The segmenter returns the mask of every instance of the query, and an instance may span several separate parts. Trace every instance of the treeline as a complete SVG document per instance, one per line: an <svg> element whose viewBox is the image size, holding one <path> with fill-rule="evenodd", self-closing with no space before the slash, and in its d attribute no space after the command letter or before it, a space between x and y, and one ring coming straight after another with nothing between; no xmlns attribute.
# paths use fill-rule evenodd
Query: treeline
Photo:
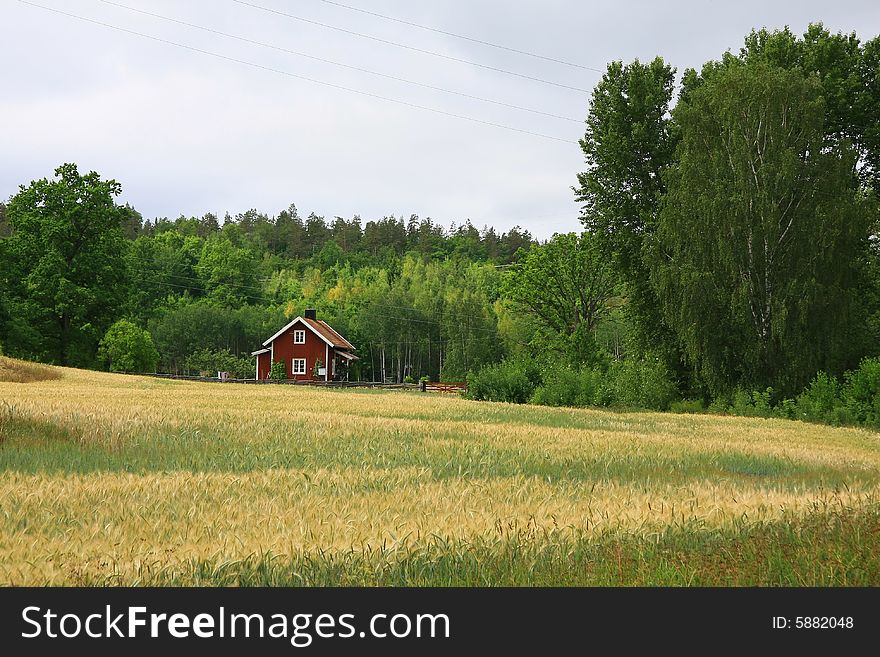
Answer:
<svg viewBox="0 0 880 657"><path fill-rule="evenodd" d="M222 234L239 246L245 246L259 258L269 255L284 261L308 262L316 266L329 266L343 260L356 267L386 262L407 253L415 253L435 259L456 258L505 264L514 262L518 250L534 243L531 234L517 226L499 235L493 227L485 226L479 230L468 221L446 228L429 218L420 219L416 214L407 218L390 216L364 222L358 215L349 220L338 216L329 221L312 213L305 220L300 216L294 204L273 217L253 209L237 215L226 214L221 223L215 214L209 213L200 218L182 217L172 221L166 218L143 222L139 214L132 210L123 227L128 238L155 237L169 231L185 237L208 238Z"/></svg>
<svg viewBox="0 0 880 657"><path fill-rule="evenodd" d="M146 222L135 209L114 203L121 186L94 173L83 175L71 163L58 168L55 179L43 179L22 187L0 214L3 289L0 295L0 345L9 354L44 362L125 370L195 373L224 370L241 377L254 376L254 362L249 354L291 317L311 307L358 346L360 357L352 375L371 380L401 381L408 378L464 378L468 372L503 356L496 309L502 271L535 243L529 233L517 227L500 234L488 226L478 231L469 221L447 229L427 219L385 217L376 221L336 218L331 223L313 214L303 220L293 205L272 217L252 210L220 221L213 215Z"/></svg>
<svg viewBox="0 0 880 657"><path fill-rule="evenodd" d="M61 364L188 373L218 370L254 376L249 353L286 321L311 306L359 348L355 378L390 381L468 378L473 398L550 404L722 410L844 422L876 423L868 405L880 409L880 264L880 38L867 42L811 24L805 34L760 30L748 35L741 50L686 72L676 92L676 70L664 61L611 63L593 92L581 146L586 163L574 189L584 229L539 244L519 228L502 234L466 223L446 229L427 219L300 218L293 206L271 217L252 210L239 215L144 222L134 209L115 204L120 184L64 164L54 180L33 181L0 210L0 344L12 355Z"/></svg>
<svg viewBox="0 0 880 657"><path fill-rule="evenodd" d="M801 37L788 30L751 32L740 51L685 73L676 91L676 70L660 57L650 62L612 63L593 92L582 147L586 166L575 189L586 233L554 253L555 269L537 257L554 245L536 248L512 271L510 298L523 310L561 328L570 345L568 362L542 368L512 359L472 376L472 397L541 403L705 409L876 424L874 408L880 408L880 381L875 358L880 352L880 205L880 37L862 44L855 34L834 34L815 23ZM584 348L609 314L621 314L625 364ZM618 285L616 295L593 282L603 280L610 262ZM536 293L541 281L554 292ZM580 285L565 285L574 272Z"/></svg>

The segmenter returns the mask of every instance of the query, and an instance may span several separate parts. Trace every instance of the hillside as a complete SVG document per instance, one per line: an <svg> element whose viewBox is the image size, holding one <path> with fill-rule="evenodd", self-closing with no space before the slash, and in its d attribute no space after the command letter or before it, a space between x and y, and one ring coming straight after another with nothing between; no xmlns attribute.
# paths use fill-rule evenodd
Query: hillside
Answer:
<svg viewBox="0 0 880 657"><path fill-rule="evenodd" d="M460 584L772 584L801 585L880 584L880 510L880 435L863 430L833 428L783 420L563 409L479 402L423 393L180 382L56 368L60 378L27 383L0 381L0 546L1 584Z"/></svg>

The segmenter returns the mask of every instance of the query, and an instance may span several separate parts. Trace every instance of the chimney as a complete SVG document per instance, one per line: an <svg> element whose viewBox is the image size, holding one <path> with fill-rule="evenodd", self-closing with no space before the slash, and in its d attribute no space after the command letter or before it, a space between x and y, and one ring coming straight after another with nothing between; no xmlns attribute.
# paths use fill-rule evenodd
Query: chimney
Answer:
<svg viewBox="0 0 880 657"><path fill-rule="evenodd" d="M304 315L305 319L316 320L316 311L314 308L310 308L305 310L305 314Z"/></svg>

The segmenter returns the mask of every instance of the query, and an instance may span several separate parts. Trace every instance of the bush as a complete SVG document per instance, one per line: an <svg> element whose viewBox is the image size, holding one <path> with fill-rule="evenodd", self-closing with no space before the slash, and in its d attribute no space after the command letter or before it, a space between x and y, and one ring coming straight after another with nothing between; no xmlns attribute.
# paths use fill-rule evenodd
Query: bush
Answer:
<svg viewBox="0 0 880 657"><path fill-rule="evenodd" d="M543 384L536 389L531 399L531 403L550 406L586 406L597 405L597 393L602 383L602 372L597 369L583 369L579 371L568 367L558 367L550 370L543 376Z"/></svg>
<svg viewBox="0 0 880 657"><path fill-rule="evenodd" d="M416 383L415 382L414 378L410 375L404 376L403 383L410 384Z"/></svg>
<svg viewBox="0 0 880 657"><path fill-rule="evenodd" d="M684 399L686 400L675 401L670 404L670 411L674 413L690 414L703 413L706 411L706 407L703 401L699 399L692 400Z"/></svg>
<svg viewBox="0 0 880 657"><path fill-rule="evenodd" d="M150 333L140 328L128 320L119 320L108 329L99 345L98 359L112 371L117 372L155 372L159 355L155 347Z"/></svg>
<svg viewBox="0 0 880 657"><path fill-rule="evenodd" d="M707 408L708 412L714 414L725 414L730 411L731 403L730 399L724 395L719 395L714 398Z"/></svg>
<svg viewBox="0 0 880 657"><path fill-rule="evenodd" d="M286 366L284 362L279 361L273 363L270 367L270 372L269 379L275 381L280 381L287 380L287 373Z"/></svg>
<svg viewBox="0 0 880 657"><path fill-rule="evenodd" d="M769 387L764 391L748 391L739 388L734 391L730 405L727 410L733 414L742 416L763 417L771 417L775 414L772 403L773 389Z"/></svg>
<svg viewBox="0 0 880 657"><path fill-rule="evenodd" d="M567 367L555 367L545 374L543 384L536 389L531 399L532 403L553 406L612 406L658 410L667 410L677 393L676 386L661 363L651 360L635 360L612 363L605 371L598 368L586 368L578 370Z"/></svg>
<svg viewBox="0 0 880 657"><path fill-rule="evenodd" d="M880 426L880 358L867 358L862 360L858 369L846 373L844 377L845 382L841 392L842 404L854 422L874 427Z"/></svg>
<svg viewBox="0 0 880 657"><path fill-rule="evenodd" d="M642 408L656 410L667 410L676 395L676 387L663 364L656 360L645 359L615 362L609 367L604 384L598 392L599 397L597 401L602 405L609 405L633 408Z"/></svg>
<svg viewBox="0 0 880 657"><path fill-rule="evenodd" d="M780 414L786 417L811 421L825 422L836 424L843 404L840 395L840 386L837 380L823 372L819 372L804 391L790 404L791 400L786 400L780 409Z"/></svg>
<svg viewBox="0 0 880 657"><path fill-rule="evenodd" d="M465 396L470 399L492 401L500 401L514 403L525 403L529 401L540 381L540 376L535 365L514 361L503 361L500 363L487 366L475 373L468 374L467 379L468 388Z"/></svg>

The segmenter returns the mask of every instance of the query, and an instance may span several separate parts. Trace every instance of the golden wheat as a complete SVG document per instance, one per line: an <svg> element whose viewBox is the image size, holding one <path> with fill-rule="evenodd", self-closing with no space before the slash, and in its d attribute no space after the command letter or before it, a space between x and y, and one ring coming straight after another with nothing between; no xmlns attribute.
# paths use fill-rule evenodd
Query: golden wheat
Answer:
<svg viewBox="0 0 880 657"><path fill-rule="evenodd" d="M269 552L282 555L313 551L409 547L432 540L490 539L512 528L530 528L540 536L581 536L620 531L652 535L672 526L728 527L739 522L768 522L830 503L856 507L874 504L880 492L880 441L875 433L777 420L519 407L416 393L323 390L303 387L190 383L58 369L64 377L31 385L0 383L0 413L30 430L30 435L10 433L0 446L7 465L0 473L0 583L34 584L117 578L121 582L140 582L141 572L180 568L191 561L236 560ZM62 457L83 460L75 467L44 460L58 448ZM41 442L42 431L62 430L64 438Z"/></svg>

